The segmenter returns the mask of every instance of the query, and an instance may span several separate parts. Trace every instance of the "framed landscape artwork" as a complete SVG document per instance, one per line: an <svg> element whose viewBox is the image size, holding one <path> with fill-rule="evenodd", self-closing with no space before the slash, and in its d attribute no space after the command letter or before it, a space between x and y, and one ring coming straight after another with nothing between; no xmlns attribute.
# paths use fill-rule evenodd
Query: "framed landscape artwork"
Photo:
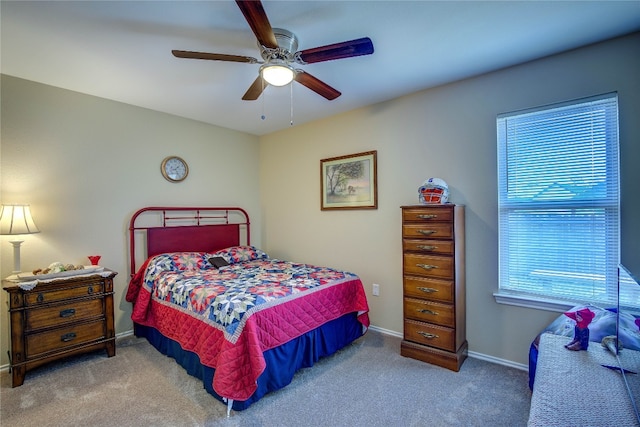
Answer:
<svg viewBox="0 0 640 427"><path fill-rule="evenodd" d="M320 160L321 186L321 210L356 209L377 209L377 150Z"/></svg>

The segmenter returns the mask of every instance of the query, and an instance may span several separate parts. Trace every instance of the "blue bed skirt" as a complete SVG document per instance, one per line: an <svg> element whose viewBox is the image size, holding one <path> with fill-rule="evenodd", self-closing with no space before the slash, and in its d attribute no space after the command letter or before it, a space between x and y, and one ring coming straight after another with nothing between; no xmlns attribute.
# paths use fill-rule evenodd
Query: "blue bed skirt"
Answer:
<svg viewBox="0 0 640 427"><path fill-rule="evenodd" d="M356 313L351 313L342 316L278 347L269 350L264 353L266 368L257 381L258 388L250 398L244 401L234 401L232 408L237 411L245 410L252 404L268 393L283 388L291 382L296 371L303 368L310 367L321 358L332 354L351 343L358 338L363 335L363 326L357 319ZM223 401L222 397L215 392L212 386L215 369L202 365L197 354L183 349L177 342L165 337L153 328L135 324L134 331L136 336L145 338L161 353L173 358L191 375L202 380L205 389L218 400Z"/></svg>

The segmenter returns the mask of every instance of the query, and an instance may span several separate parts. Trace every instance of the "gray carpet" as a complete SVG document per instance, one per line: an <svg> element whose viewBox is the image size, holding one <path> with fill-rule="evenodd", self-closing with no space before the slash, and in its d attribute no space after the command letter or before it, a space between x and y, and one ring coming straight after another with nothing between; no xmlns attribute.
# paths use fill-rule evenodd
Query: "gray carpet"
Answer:
<svg viewBox="0 0 640 427"><path fill-rule="evenodd" d="M226 406L206 393L199 381L189 375L172 359L160 354L144 340L128 337L118 340L116 357L108 358L103 351L54 363L28 373L23 387L11 388L10 375L5 372L1 374L0 405L0 423L2 427L19 426L367 426L526 426L531 396L526 372L471 358L467 359L458 373L400 356L400 339L370 330L365 336L336 354L319 362L313 367L300 371L289 386L265 397L245 411L233 412L230 418L226 418Z"/></svg>

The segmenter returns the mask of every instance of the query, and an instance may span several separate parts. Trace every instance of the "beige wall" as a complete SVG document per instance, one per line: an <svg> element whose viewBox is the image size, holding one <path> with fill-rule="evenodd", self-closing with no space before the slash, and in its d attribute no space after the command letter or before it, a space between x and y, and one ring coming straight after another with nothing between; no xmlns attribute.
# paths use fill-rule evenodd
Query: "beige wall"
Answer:
<svg viewBox="0 0 640 427"><path fill-rule="evenodd" d="M141 207L160 205L212 205L241 206L249 211L254 229L253 243L260 244L259 167L258 137L173 116L2 75L1 171L1 203L29 203L41 233L24 237L21 254L23 272L46 266L53 261L88 264L87 255L102 254L101 264L118 272L115 281L115 313L117 334L132 330L131 305L124 300L129 274L127 260L128 242L126 232L130 216ZM189 163L189 178L178 184L167 182L160 173L160 163L167 155L179 155ZM0 304L1 366L7 365L8 333L6 294L3 290ZM9 235L0 239L0 277L8 276L14 267Z"/></svg>
<svg viewBox="0 0 640 427"><path fill-rule="evenodd" d="M274 256L342 267L360 275L366 287L373 325L398 333L402 331L401 205L417 203L417 187L428 177L441 177L450 185L452 202L466 205L467 333L470 351L526 365L530 342L558 313L496 304L493 294L498 288L498 271L496 114L614 91L619 91L623 216L623 259L640 273L640 181L640 122L637 117L640 110L640 34L628 37L425 91L263 137L260 146L264 248ZM378 150L378 210L341 212L320 210L320 159L370 150ZM380 297L371 296L372 283L380 283Z"/></svg>
<svg viewBox="0 0 640 427"><path fill-rule="evenodd" d="M640 206L640 167L640 129L639 34L628 37L411 95L259 138L193 121L8 77L2 76L1 202L29 202L42 233L25 237L22 251L23 271L55 261L83 262L87 254L102 253L102 264L121 272L116 278L116 329L120 334L131 329L130 308L123 297L128 279L126 229L129 216L141 206L173 204L236 205L246 208L252 217L252 241L277 257L344 268L361 275L368 294L373 325L391 332L402 333L400 205L417 203L417 187L429 176L443 177L450 185L452 202L466 205L467 253L467 334L471 352L524 365L531 339L558 314L496 304L492 295L497 289L496 135L495 117L499 113L613 91L619 91L623 203L623 256L636 273L640 268ZM319 159L371 150L378 150L379 209L364 211L320 211ZM190 162L190 177L181 184L170 184L160 176L159 165L164 156L178 154ZM5 235L0 241L0 277L6 277L12 270L11 246ZM0 364L5 366L8 329L6 309L0 310ZM381 284L380 297L371 296L371 283ZM7 296L2 292L2 308Z"/></svg>

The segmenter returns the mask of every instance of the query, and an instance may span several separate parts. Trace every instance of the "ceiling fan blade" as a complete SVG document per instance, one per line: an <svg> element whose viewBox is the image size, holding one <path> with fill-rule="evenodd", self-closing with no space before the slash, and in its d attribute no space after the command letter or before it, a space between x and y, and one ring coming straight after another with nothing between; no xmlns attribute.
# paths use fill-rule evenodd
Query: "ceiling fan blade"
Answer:
<svg viewBox="0 0 640 427"><path fill-rule="evenodd" d="M263 91L269 84L263 80L261 76L258 76L256 80L252 84L246 92L242 98L242 100L257 100Z"/></svg>
<svg viewBox="0 0 640 427"><path fill-rule="evenodd" d="M225 61L247 63L258 63L257 59L252 57L244 56L223 54L209 53L188 51L176 50L172 50L172 54L176 57L181 58L196 59Z"/></svg>
<svg viewBox="0 0 640 427"><path fill-rule="evenodd" d="M358 39L309 49L302 50L296 53L296 58L298 58L304 63L313 63L333 60L371 54L375 51L370 38L366 37Z"/></svg>
<svg viewBox="0 0 640 427"><path fill-rule="evenodd" d="M313 76L301 70L296 70L296 75L295 80L306 87L324 97L329 100L335 99L341 95L341 93L332 87Z"/></svg>
<svg viewBox="0 0 640 427"><path fill-rule="evenodd" d="M236 2L256 37L260 45L274 49L278 47L276 39L268 19L261 2L258 0L236 0Z"/></svg>

